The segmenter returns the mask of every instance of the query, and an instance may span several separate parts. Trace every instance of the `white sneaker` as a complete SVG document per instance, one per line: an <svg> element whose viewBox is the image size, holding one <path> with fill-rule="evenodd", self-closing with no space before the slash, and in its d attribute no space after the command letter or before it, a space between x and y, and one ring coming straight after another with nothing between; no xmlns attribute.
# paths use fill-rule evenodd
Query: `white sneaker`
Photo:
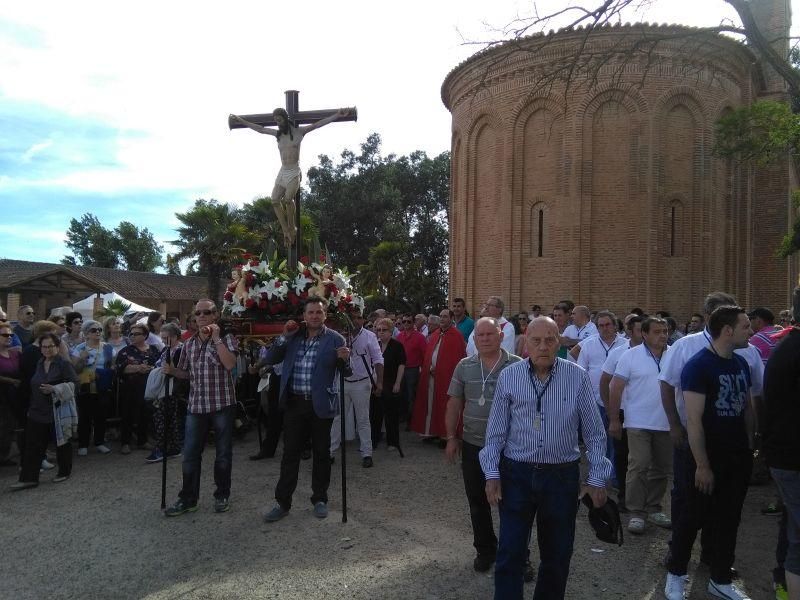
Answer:
<svg viewBox="0 0 800 600"><path fill-rule="evenodd" d="M84 448L86 447L82 448L79 448L77 452L77 455L83 457L87 456L88 454L88 448Z"/></svg>
<svg viewBox="0 0 800 600"><path fill-rule="evenodd" d="M712 580L709 580L707 588L708 593L715 597L727 600L751 600L749 596L743 591L733 584L720 584L716 583Z"/></svg>
<svg viewBox="0 0 800 600"><path fill-rule="evenodd" d="M55 466L55 465L51 463L45 458L46 459L43 459L40 466L42 471L46 470L50 470L56 467Z"/></svg>
<svg viewBox="0 0 800 600"><path fill-rule="evenodd" d="M107 454L111 453L111 449L106 446L107 445L101 444L101 445L94 446L98 452L102 454Z"/></svg>
<svg viewBox="0 0 800 600"><path fill-rule="evenodd" d="M685 589L688 578L688 575L676 575L668 572L667 575L664 593L666 600L685 600Z"/></svg>
<svg viewBox="0 0 800 600"><path fill-rule="evenodd" d="M644 519L637 517L632 517L630 520L627 528L630 533L636 534L640 534L644 533L646 526Z"/></svg>

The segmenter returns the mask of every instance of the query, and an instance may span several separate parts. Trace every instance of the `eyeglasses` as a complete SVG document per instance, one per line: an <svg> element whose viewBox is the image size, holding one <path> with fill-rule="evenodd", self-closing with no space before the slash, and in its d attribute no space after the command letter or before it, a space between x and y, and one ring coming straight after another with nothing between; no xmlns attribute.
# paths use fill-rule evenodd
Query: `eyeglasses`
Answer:
<svg viewBox="0 0 800 600"><path fill-rule="evenodd" d="M49 345L41 345L40 348L42 350L47 350L56 348L56 346L51 344Z"/></svg>
<svg viewBox="0 0 800 600"><path fill-rule="evenodd" d="M89 328L87 331L90 333L101 333L103 329L99 328Z"/></svg>
<svg viewBox="0 0 800 600"><path fill-rule="evenodd" d="M128 335L133 336L144 336L148 334L146 334L142 332L132 332Z"/></svg>
<svg viewBox="0 0 800 600"><path fill-rule="evenodd" d="M196 310L194 313L195 316L199 316L201 315L208 316L212 314L216 313L216 310Z"/></svg>

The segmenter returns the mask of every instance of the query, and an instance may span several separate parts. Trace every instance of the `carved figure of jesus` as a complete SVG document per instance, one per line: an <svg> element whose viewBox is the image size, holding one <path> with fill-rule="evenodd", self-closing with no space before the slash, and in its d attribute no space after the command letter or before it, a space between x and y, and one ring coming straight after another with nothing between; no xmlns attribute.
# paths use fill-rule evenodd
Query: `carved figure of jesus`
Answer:
<svg viewBox="0 0 800 600"><path fill-rule="evenodd" d="M305 134L351 114L353 109L342 108L332 115L305 126L295 126L284 108L278 108L273 111L273 117L278 125L277 129L261 126L246 120L236 115L229 115L243 125L259 133L270 135L276 137L282 165L275 182L271 197L271 201L283 233L286 247L292 247L298 229L295 220L295 197L300 186L301 174L299 163L300 147Z"/></svg>

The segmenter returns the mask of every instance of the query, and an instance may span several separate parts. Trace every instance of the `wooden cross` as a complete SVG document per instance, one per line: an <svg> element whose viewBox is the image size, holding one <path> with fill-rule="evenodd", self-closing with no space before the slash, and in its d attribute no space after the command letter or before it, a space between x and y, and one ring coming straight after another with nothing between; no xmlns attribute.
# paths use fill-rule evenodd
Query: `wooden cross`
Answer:
<svg viewBox="0 0 800 600"><path fill-rule="evenodd" d="M313 123L335 114L338 109L330 109L299 111L299 90L286 90L285 94L286 104L285 108L292 122L296 126ZM289 253L289 265L295 265L300 256L301 237L300 232L300 197L301 193L299 189L295 197L295 222L297 226L297 231L294 248ZM274 120L273 112L261 114L239 115L245 120L264 127L275 127L279 124ZM350 115L337 119L337 121L357 121L357 112L354 108ZM229 116L228 124L230 129L247 127Z"/></svg>

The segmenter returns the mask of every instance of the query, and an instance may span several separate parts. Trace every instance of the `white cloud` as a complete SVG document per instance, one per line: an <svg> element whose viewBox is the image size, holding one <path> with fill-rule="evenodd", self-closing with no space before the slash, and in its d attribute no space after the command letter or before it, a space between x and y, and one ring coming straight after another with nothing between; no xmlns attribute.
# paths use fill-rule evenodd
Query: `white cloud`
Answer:
<svg viewBox="0 0 800 600"><path fill-rule="evenodd" d="M53 140L51 139L46 140L46 141L34 144L27 149L21 156L21 161L26 163L31 161L34 156L40 153L53 145Z"/></svg>

